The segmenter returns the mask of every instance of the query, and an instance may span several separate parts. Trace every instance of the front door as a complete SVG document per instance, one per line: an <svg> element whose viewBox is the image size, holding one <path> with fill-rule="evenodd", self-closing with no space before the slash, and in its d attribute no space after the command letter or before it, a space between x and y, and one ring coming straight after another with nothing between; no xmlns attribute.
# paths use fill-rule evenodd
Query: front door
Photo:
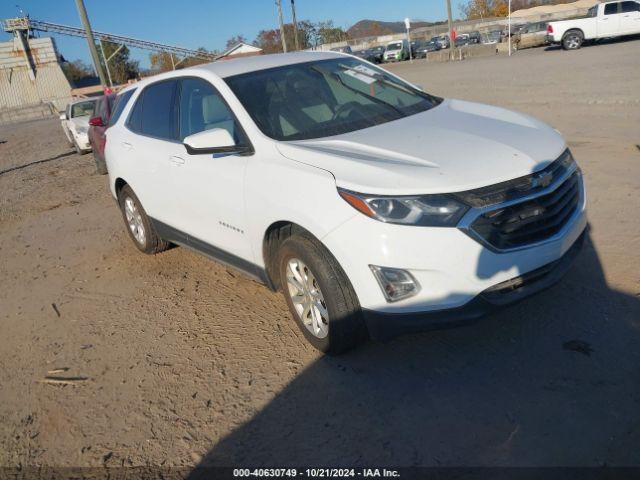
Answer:
<svg viewBox="0 0 640 480"><path fill-rule="evenodd" d="M184 146L180 145L178 151L171 153L171 177L176 186L174 200L179 209L171 219L172 226L187 234L193 246L232 265L237 257L253 263L253 255L250 244L244 205L244 179L247 163L252 157L235 154L188 154ZM214 128L223 128L230 132L238 144L243 143L244 136L235 117L218 91L206 80L196 77L185 77L180 80L180 94L178 104L180 141L190 135Z"/></svg>

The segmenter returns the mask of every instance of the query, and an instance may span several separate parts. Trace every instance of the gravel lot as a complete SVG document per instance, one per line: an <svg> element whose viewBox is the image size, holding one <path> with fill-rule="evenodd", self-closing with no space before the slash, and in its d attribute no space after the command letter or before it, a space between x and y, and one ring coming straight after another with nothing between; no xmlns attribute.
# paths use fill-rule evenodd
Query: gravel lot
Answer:
<svg viewBox="0 0 640 480"><path fill-rule="evenodd" d="M448 64L403 63L391 69L435 94L501 105L535 115L564 133L586 176L592 237L568 276L557 287L469 327L403 337L387 344L372 343L338 358L323 357L307 345L290 318L282 297L227 269L179 247L152 258L138 253L126 234L120 215L107 189L107 178L95 175L92 156L72 154L56 119L0 128L0 172L0 188L0 465L103 466L137 465L192 466L200 463L220 465L478 465L640 465L640 196L640 40L588 47L574 52L540 49L518 52L513 58L495 57ZM67 386L47 383L45 377L58 368L58 376L85 378Z"/></svg>

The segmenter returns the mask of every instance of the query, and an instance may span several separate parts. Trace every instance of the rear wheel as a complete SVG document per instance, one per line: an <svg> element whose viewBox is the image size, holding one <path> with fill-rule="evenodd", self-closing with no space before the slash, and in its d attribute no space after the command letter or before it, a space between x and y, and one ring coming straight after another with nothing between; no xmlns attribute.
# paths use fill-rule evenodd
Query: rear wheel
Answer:
<svg viewBox="0 0 640 480"><path fill-rule="evenodd" d="M367 334L359 304L355 293L348 278L333 256L328 252L324 246L309 234L297 234L284 241L279 251L279 273L284 296L291 313L303 334L314 347L323 352L333 354L341 353L354 347L367 338Z"/></svg>
<svg viewBox="0 0 640 480"><path fill-rule="evenodd" d="M125 185L119 192L118 199L127 230L136 247L141 251L148 254L154 254L159 253L169 248L170 244L159 237L149 218L143 208L139 200L129 185Z"/></svg>
<svg viewBox="0 0 640 480"><path fill-rule="evenodd" d="M582 33L578 30L571 30L565 34L562 41L562 45L565 50L571 50L580 48L584 41L584 37Z"/></svg>

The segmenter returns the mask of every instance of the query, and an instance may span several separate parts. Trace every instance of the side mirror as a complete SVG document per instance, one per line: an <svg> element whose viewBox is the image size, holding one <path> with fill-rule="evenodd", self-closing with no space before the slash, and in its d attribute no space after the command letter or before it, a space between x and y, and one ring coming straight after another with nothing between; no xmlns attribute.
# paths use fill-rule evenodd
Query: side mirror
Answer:
<svg viewBox="0 0 640 480"><path fill-rule="evenodd" d="M236 145L232 136L226 129L220 128L215 128L207 130L185 137L183 143L188 153L193 155L198 154L233 153L247 153L251 151L250 147L240 145Z"/></svg>
<svg viewBox="0 0 640 480"><path fill-rule="evenodd" d="M104 123L101 117L92 117L91 119L90 117L89 124L91 126L100 127L104 126Z"/></svg>
<svg viewBox="0 0 640 480"><path fill-rule="evenodd" d="M61 115L60 113L59 119L63 121L67 119L66 117L66 113L62 113Z"/></svg>

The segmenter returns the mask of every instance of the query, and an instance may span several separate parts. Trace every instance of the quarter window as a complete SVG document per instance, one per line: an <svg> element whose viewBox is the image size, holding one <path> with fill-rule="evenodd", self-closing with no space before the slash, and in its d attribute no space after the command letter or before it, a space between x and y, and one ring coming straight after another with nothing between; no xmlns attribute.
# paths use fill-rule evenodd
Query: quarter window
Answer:
<svg viewBox="0 0 640 480"><path fill-rule="evenodd" d="M113 125L117 122L128 102L130 98L135 91L135 89L132 89L116 96L115 101L115 105L112 110L112 114L109 121L109 126Z"/></svg>
<svg viewBox="0 0 640 480"><path fill-rule="evenodd" d="M214 128L222 128L229 132L237 144L241 143L239 137L239 133L234 116L220 95L210 83L198 78L186 78L181 81L180 114L180 141L190 135Z"/></svg>

